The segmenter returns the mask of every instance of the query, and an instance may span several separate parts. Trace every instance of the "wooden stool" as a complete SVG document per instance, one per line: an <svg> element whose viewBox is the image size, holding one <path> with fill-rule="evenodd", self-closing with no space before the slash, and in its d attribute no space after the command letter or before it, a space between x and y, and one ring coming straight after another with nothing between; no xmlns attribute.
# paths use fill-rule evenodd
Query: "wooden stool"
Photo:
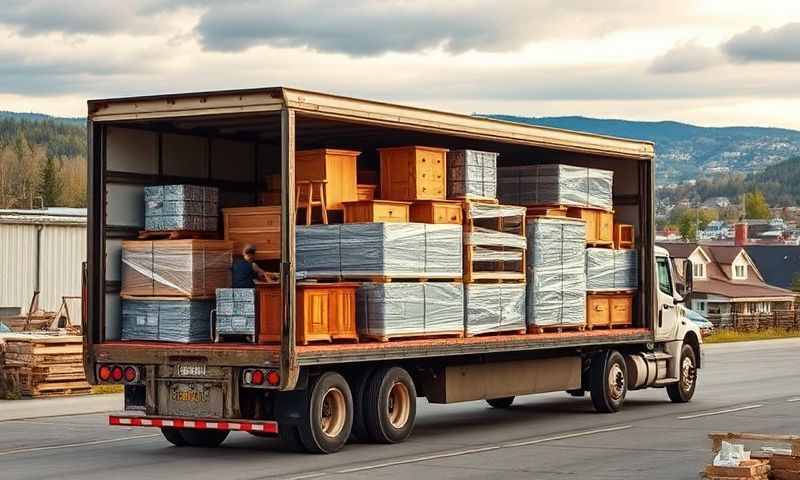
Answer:
<svg viewBox="0 0 800 480"><path fill-rule="evenodd" d="M304 206L306 210L306 225L311 225L312 213L313 207L319 206L321 208L322 224L328 224L328 220L326 202L326 190L327 180L322 180L318 181L296 181L296 209L301 208L301 200L305 200ZM314 201L314 192L316 186L318 198Z"/></svg>

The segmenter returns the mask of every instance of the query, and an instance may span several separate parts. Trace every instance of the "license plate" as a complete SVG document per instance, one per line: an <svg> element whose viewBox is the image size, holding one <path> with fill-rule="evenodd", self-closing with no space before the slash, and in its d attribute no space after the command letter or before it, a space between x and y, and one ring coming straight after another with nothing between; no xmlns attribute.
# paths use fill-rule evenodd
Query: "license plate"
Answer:
<svg viewBox="0 0 800 480"><path fill-rule="evenodd" d="M200 362L185 362L177 364L176 369L176 375L183 377L205 377L207 374L207 364Z"/></svg>
<svg viewBox="0 0 800 480"><path fill-rule="evenodd" d="M171 390L171 399L176 402L207 403L209 399L209 390L205 385L199 384L173 384Z"/></svg>

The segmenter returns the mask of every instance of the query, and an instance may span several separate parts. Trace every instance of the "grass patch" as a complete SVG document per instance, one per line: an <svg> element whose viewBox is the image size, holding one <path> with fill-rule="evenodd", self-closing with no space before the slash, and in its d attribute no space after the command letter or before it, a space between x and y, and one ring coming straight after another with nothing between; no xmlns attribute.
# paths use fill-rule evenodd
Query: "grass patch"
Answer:
<svg viewBox="0 0 800 480"><path fill-rule="evenodd" d="M124 389L124 385L93 385L91 388L91 394L106 394L123 393Z"/></svg>
<svg viewBox="0 0 800 480"><path fill-rule="evenodd" d="M729 329L717 330L710 336L702 338L705 344L724 343L765 340L800 337L800 330L772 329L768 329L756 331L738 331Z"/></svg>

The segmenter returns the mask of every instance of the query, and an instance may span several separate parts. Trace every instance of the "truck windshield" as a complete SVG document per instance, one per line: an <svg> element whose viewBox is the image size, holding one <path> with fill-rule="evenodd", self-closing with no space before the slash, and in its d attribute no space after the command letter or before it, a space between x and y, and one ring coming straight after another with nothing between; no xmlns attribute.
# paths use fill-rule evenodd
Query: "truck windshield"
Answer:
<svg viewBox="0 0 800 480"><path fill-rule="evenodd" d="M671 278L670 273L669 265L667 257L657 257L657 267L659 287L660 291L666 294L671 296L673 295Z"/></svg>

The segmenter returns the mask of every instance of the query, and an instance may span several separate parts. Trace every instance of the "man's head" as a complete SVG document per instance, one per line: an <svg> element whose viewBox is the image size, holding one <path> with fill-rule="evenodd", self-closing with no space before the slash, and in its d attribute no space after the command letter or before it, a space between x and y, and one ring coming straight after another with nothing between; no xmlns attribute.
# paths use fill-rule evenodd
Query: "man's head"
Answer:
<svg viewBox="0 0 800 480"><path fill-rule="evenodd" d="M253 244L248 244L243 247L242 254L245 260L249 261L253 261L255 260L256 248Z"/></svg>

